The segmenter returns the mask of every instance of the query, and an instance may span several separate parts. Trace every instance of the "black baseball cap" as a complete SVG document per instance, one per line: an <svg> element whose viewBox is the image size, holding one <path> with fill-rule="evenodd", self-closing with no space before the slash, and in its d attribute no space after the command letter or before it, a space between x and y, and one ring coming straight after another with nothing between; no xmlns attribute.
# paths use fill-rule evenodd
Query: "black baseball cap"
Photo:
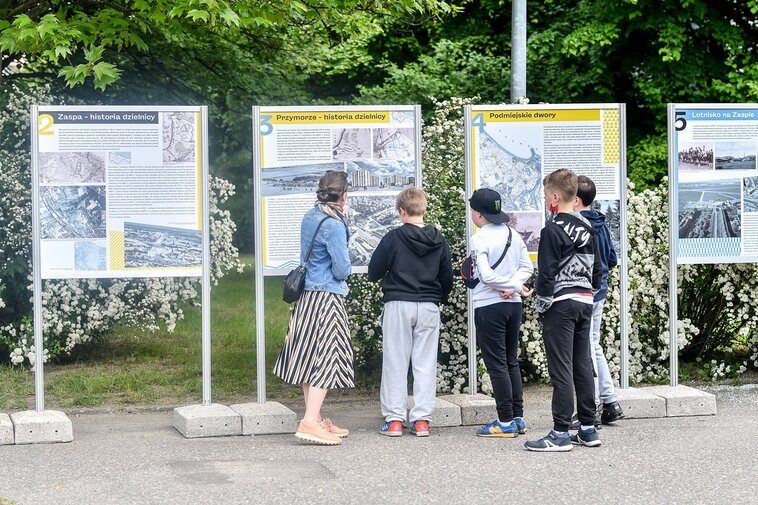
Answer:
<svg viewBox="0 0 758 505"><path fill-rule="evenodd" d="M473 193L469 201L471 209L481 213L486 219L492 223L500 224L508 222L510 219L502 210L502 203L501 196L497 191L487 188L480 188Z"/></svg>

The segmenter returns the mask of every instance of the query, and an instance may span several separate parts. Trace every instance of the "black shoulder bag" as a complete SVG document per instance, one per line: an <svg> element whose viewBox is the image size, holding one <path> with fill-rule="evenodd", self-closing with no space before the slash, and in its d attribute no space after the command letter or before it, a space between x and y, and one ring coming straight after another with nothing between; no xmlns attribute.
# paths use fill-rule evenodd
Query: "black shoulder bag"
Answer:
<svg viewBox="0 0 758 505"><path fill-rule="evenodd" d="M472 289L476 287L480 283L480 279L478 277L474 277L473 263L472 256L468 255L464 260L460 268L460 276L467 288ZM512 231L510 227L508 227L509 233L507 242L503 252L499 259L491 267L493 270L497 268L504 258L511 245Z"/></svg>
<svg viewBox="0 0 758 505"><path fill-rule="evenodd" d="M283 285L283 293L282 297L285 302L292 303L298 299L303 291L306 277L306 265L313 249L317 235L321 226L331 216L327 216L320 221L315 231L309 248L303 263L294 269L285 277Z"/></svg>

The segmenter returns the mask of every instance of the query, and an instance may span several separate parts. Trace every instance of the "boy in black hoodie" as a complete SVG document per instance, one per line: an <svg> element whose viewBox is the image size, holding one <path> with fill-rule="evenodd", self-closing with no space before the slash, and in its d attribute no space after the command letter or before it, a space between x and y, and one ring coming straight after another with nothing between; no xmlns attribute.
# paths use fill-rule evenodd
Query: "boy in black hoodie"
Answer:
<svg viewBox="0 0 758 505"><path fill-rule="evenodd" d="M434 226L424 225L423 218L427 205L426 193L416 188L408 188L398 195L396 204L403 226L390 231L383 237L372 256L368 268L369 279L376 282L384 276L383 291L384 310L382 316L383 342L383 360L380 399L385 422L380 429L381 434L389 436L401 436L407 413L407 385L408 365L412 362L414 405L410 412L411 432L418 436L428 436L430 432L429 422L435 406L437 356L440 322L439 304L446 301L454 283L448 243Z"/></svg>
<svg viewBox="0 0 758 505"><path fill-rule="evenodd" d="M596 252L595 230L580 214L573 211L578 185L576 173L562 168L548 175L543 182L546 205L557 214L552 222L548 222L541 232L538 254L537 300L536 307L543 325L543 334L549 373L553 387L552 410L554 427L543 439L526 442L525 446L528 450L545 452L570 451L573 443L593 447L601 445L594 423L595 410L593 369L590 353L590 330L594 293L600 289L602 272L599 256ZM581 424L578 434L572 439L568 432L573 411L573 389L576 393L578 418Z"/></svg>

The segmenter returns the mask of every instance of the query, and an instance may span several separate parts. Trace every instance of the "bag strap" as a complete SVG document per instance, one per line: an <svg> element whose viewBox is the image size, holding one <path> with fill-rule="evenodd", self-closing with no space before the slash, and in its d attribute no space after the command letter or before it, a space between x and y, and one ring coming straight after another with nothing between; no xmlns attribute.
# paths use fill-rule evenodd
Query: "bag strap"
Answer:
<svg viewBox="0 0 758 505"><path fill-rule="evenodd" d="M506 245L502 254L495 264L491 266L493 270L497 268L504 258L511 245L512 235L512 229L508 226L509 233L508 238Z"/></svg>
<svg viewBox="0 0 758 505"><path fill-rule="evenodd" d="M305 258L303 262L303 265L307 264L307 263L312 251L315 244L315 240L320 228L325 221L331 218L331 216L325 216L319 223L314 233L312 240Z"/></svg>

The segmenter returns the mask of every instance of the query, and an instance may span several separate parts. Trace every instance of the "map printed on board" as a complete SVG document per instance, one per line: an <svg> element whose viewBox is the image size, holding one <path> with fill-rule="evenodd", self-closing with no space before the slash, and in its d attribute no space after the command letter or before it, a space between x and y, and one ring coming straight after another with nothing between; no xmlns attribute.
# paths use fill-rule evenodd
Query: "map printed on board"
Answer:
<svg viewBox="0 0 758 505"><path fill-rule="evenodd" d="M36 157L38 172L42 278L144 277L149 276L198 276L202 274L201 187L199 108L178 111L146 107L48 107L39 107Z"/></svg>
<svg viewBox="0 0 758 505"><path fill-rule="evenodd" d="M260 107L260 129L255 140L260 169L261 212L263 227L263 266L272 269L291 269L300 263L300 225L303 215L315 205L318 180L328 171L347 172L349 186L350 224L349 254L354 267L366 267L377 244L387 231L401 224L395 206L395 198L402 189L416 186L418 179L416 134L419 121L412 106L389 106L373 108L347 107L313 108Z"/></svg>
<svg viewBox="0 0 758 505"><path fill-rule="evenodd" d="M674 160L677 204L677 259L679 263L722 263L758 261L758 167L756 160L758 149L758 109L753 105L684 105L675 106L675 156Z"/></svg>

